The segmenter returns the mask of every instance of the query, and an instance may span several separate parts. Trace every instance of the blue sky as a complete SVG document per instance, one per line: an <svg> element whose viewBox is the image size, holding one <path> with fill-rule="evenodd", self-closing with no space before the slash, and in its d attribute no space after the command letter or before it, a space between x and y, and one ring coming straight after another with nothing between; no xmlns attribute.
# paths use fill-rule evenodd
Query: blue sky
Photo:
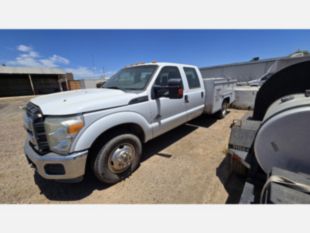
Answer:
<svg viewBox="0 0 310 233"><path fill-rule="evenodd" d="M0 63L15 66L36 66L59 67L74 73L76 78L88 78L100 75L104 72L109 75L126 65L142 61L152 61L152 60L193 64L199 66L206 66L245 61L257 56L261 59L287 55L297 49L310 50L310 30L0 30Z"/></svg>

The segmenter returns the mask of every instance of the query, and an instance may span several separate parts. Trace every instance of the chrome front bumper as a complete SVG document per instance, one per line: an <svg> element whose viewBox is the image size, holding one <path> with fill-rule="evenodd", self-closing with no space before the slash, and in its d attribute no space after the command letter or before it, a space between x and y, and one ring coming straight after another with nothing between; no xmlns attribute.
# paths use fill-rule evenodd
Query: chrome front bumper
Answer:
<svg viewBox="0 0 310 233"><path fill-rule="evenodd" d="M46 179L57 180L75 180L77 181L82 179L85 173L86 162L88 153L88 151L77 152L72 154L66 155L65 156L50 152L44 155L39 155L30 145L28 139L24 146L24 151L26 156L34 166L39 175ZM52 169L53 167L58 169Z"/></svg>

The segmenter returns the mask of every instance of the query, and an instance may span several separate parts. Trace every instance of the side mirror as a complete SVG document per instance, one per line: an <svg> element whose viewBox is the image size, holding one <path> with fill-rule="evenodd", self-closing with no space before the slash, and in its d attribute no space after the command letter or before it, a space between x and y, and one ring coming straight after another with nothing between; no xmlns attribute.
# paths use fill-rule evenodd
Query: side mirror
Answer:
<svg viewBox="0 0 310 233"><path fill-rule="evenodd" d="M182 80L180 79L172 79L168 80L169 97L169 98L174 99L179 99L183 97L183 91Z"/></svg>
<svg viewBox="0 0 310 233"><path fill-rule="evenodd" d="M166 97L172 99L179 99L183 97L183 93L182 80L178 79L172 79L168 80L168 85L166 86L154 86L154 96L155 98Z"/></svg>

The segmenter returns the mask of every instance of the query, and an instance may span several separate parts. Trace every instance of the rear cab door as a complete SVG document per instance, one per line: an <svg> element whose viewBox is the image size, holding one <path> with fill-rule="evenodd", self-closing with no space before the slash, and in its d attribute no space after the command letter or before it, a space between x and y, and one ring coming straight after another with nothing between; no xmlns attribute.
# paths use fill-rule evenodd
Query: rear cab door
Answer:
<svg viewBox="0 0 310 233"><path fill-rule="evenodd" d="M188 121L196 117L197 117L203 113L205 105L205 90L201 74L198 68L193 66L188 66L184 65L186 66L181 67L181 71L186 81L185 83L186 87L184 93L187 115L187 119Z"/></svg>

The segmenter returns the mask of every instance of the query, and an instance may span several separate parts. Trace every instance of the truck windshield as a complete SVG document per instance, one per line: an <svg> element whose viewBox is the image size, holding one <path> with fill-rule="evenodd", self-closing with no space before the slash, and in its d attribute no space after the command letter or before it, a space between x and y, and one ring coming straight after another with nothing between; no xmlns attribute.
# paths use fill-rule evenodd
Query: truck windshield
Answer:
<svg viewBox="0 0 310 233"><path fill-rule="evenodd" d="M146 87L152 76L157 68L157 65L147 65L145 66L141 66L125 68L121 70L110 78L106 82L103 86L103 88L118 89L125 90L142 90Z"/></svg>

